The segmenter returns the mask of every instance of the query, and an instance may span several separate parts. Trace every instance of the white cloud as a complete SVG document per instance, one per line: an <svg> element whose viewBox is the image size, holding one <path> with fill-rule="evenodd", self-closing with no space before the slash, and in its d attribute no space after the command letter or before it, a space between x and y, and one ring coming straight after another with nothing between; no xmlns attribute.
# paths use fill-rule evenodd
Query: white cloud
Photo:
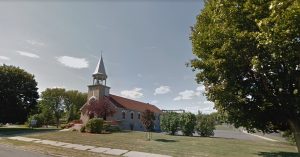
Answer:
<svg viewBox="0 0 300 157"><path fill-rule="evenodd" d="M10 58L5 56L0 56L0 59L3 60L10 60Z"/></svg>
<svg viewBox="0 0 300 157"><path fill-rule="evenodd" d="M171 91L169 86L161 86L157 88L156 87L154 94L154 95L161 94L165 94Z"/></svg>
<svg viewBox="0 0 300 157"><path fill-rule="evenodd" d="M173 99L175 101L182 100L186 100L191 99L196 96L198 96L201 94L198 92L196 92L192 90L187 90L180 92L178 96Z"/></svg>
<svg viewBox="0 0 300 157"><path fill-rule="evenodd" d="M205 91L205 86L203 85L201 85L197 87L196 90L199 91Z"/></svg>
<svg viewBox="0 0 300 157"><path fill-rule="evenodd" d="M35 46L45 46L45 43L33 40L26 40L27 43L32 45Z"/></svg>
<svg viewBox="0 0 300 157"><path fill-rule="evenodd" d="M67 56L59 56L61 57L57 57L57 61L66 66L72 68L80 69L82 68L86 68L90 65L88 65L88 61L84 58L79 58Z"/></svg>
<svg viewBox="0 0 300 157"><path fill-rule="evenodd" d="M141 93L142 88L135 88L131 90L127 90L121 91L121 95L125 97L135 99L143 97L143 93Z"/></svg>
<svg viewBox="0 0 300 157"><path fill-rule="evenodd" d="M18 53L23 56L33 58L41 58L39 56L33 53L22 51L15 51Z"/></svg>
<svg viewBox="0 0 300 157"><path fill-rule="evenodd" d="M152 104L157 104L159 102L157 100L153 100L149 103Z"/></svg>
<svg viewBox="0 0 300 157"><path fill-rule="evenodd" d="M207 104L215 104L213 102L209 101L205 101L202 103Z"/></svg>

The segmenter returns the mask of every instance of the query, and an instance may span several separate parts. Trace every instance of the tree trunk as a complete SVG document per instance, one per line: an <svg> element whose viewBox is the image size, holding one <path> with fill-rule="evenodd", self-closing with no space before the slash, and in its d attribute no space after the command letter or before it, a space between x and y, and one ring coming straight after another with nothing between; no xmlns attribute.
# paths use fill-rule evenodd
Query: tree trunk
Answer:
<svg viewBox="0 0 300 157"><path fill-rule="evenodd" d="M59 125L59 118L56 118L56 123L58 125L56 125L58 129Z"/></svg>
<svg viewBox="0 0 300 157"><path fill-rule="evenodd" d="M300 153L300 122L297 120L290 120L288 121L294 135L296 143L297 148L299 153Z"/></svg>

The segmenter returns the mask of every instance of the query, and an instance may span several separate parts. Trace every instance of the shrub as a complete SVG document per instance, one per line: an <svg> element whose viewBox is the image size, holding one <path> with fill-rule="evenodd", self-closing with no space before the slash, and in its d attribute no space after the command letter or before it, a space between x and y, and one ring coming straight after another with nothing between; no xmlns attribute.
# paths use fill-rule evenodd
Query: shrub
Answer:
<svg viewBox="0 0 300 157"><path fill-rule="evenodd" d="M40 114L36 114L31 116L30 116L27 121L28 128L29 127L41 127L44 123L43 115L42 117ZM31 122L32 120L36 120L37 122L35 126L31 126Z"/></svg>
<svg viewBox="0 0 300 157"><path fill-rule="evenodd" d="M104 122L103 126L103 130L108 131L109 127L110 127L112 126L108 123L106 122Z"/></svg>
<svg viewBox="0 0 300 157"><path fill-rule="evenodd" d="M183 135L188 136L193 136L194 130L194 128L196 124L196 116L193 114L189 112L187 113L183 113L180 115L179 122L180 127L182 131Z"/></svg>
<svg viewBox="0 0 300 157"><path fill-rule="evenodd" d="M108 127L106 131L111 132L120 132L121 130L119 126L115 125L112 125Z"/></svg>
<svg viewBox="0 0 300 157"><path fill-rule="evenodd" d="M87 127L83 126L80 128L80 132L86 132L85 129Z"/></svg>
<svg viewBox="0 0 300 157"><path fill-rule="evenodd" d="M294 134L293 133L291 130L286 130L288 131L284 131L282 134L283 137L288 141L293 144L295 144L296 143Z"/></svg>
<svg viewBox="0 0 300 157"><path fill-rule="evenodd" d="M197 119L196 130L199 135L203 137L207 137L212 136L214 135L215 125L215 121L213 116L209 115L207 115L199 113L197 117Z"/></svg>
<svg viewBox="0 0 300 157"><path fill-rule="evenodd" d="M94 119L90 119L87 123L85 127L86 132L93 133L101 133L103 129L103 125L104 123L103 119L97 118L92 118Z"/></svg>
<svg viewBox="0 0 300 157"><path fill-rule="evenodd" d="M166 113L162 116L161 121L161 126L162 130L167 132L171 134L172 135L173 135L177 132L179 125L179 118L178 113L174 112L169 112L171 113Z"/></svg>

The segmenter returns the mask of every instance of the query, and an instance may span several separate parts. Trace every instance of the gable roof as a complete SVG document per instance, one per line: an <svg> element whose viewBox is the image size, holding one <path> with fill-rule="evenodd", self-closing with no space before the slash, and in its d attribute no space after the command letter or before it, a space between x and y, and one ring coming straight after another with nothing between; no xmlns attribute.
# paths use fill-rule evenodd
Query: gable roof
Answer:
<svg viewBox="0 0 300 157"><path fill-rule="evenodd" d="M148 109L149 110L155 113L162 113L162 111L158 108L155 106L148 103L145 103L133 100L118 96L110 94L109 97L110 99L116 106L124 108L141 112L143 112Z"/></svg>

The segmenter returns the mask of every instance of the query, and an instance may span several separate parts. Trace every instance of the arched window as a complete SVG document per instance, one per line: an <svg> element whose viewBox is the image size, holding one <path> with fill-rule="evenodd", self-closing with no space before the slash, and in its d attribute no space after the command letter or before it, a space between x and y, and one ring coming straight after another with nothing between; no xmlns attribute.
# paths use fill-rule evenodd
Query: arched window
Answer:
<svg viewBox="0 0 300 157"><path fill-rule="evenodd" d="M138 119L140 119L140 113L138 113Z"/></svg>
<svg viewBox="0 0 300 157"><path fill-rule="evenodd" d="M122 118L125 119L126 117L125 116L125 112L123 110L122 114Z"/></svg>
<svg viewBox="0 0 300 157"><path fill-rule="evenodd" d="M131 113L131 119L133 119L133 115L134 115L132 111Z"/></svg>

